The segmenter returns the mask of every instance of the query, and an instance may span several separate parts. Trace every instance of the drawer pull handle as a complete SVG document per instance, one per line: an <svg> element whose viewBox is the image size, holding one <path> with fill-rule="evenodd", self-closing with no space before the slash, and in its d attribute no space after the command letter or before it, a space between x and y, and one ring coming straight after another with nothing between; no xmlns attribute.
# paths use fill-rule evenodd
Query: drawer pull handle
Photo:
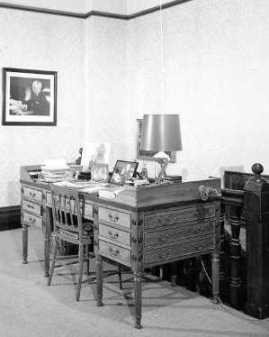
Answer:
<svg viewBox="0 0 269 337"><path fill-rule="evenodd" d="M29 220L30 223L33 224L36 222L36 218L34 218L30 217Z"/></svg>
<svg viewBox="0 0 269 337"><path fill-rule="evenodd" d="M118 233L114 233L111 231L108 232L108 233L110 237L111 238L117 240L119 236L119 234Z"/></svg>
<svg viewBox="0 0 269 337"><path fill-rule="evenodd" d="M36 194L35 192L31 192L29 193L32 198L35 198Z"/></svg>
<svg viewBox="0 0 269 337"><path fill-rule="evenodd" d="M28 209L34 209L34 207L32 205L28 204L26 205Z"/></svg>
<svg viewBox="0 0 269 337"><path fill-rule="evenodd" d="M108 216L108 217L110 221L115 223L118 222L119 218L117 215L113 216L110 212Z"/></svg>
<svg viewBox="0 0 269 337"><path fill-rule="evenodd" d="M109 247L109 254L110 252L111 256L115 256L115 257L119 255L120 253L121 252L117 249L113 249L112 247Z"/></svg>

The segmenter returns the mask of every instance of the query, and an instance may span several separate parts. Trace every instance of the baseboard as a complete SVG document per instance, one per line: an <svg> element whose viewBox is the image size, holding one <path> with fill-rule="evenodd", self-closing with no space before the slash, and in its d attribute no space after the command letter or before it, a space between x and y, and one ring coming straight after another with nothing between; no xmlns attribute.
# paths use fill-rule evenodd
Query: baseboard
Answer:
<svg viewBox="0 0 269 337"><path fill-rule="evenodd" d="M13 229L21 227L20 214L20 209L21 209L20 205L16 206L12 206L4 207L0 207L0 231L5 230Z"/></svg>

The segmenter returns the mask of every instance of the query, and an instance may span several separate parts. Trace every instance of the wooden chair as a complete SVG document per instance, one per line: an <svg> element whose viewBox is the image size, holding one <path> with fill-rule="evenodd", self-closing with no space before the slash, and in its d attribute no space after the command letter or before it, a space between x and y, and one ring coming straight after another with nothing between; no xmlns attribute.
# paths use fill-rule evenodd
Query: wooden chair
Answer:
<svg viewBox="0 0 269 337"><path fill-rule="evenodd" d="M52 198L52 209L54 230L52 235L54 244L53 247L51 267L49 272L48 285L51 285L51 283L54 271L56 259L59 249L59 239L78 246L78 253L79 271L76 295L76 300L79 302L83 273L84 262L87 262L87 273L89 276L90 258L94 256L90 252L90 246L93 247L93 223L89 221L86 222L82 217L82 210L81 208L83 204L80 199L78 192L73 189L71 190L67 188L54 185L51 186Z"/></svg>

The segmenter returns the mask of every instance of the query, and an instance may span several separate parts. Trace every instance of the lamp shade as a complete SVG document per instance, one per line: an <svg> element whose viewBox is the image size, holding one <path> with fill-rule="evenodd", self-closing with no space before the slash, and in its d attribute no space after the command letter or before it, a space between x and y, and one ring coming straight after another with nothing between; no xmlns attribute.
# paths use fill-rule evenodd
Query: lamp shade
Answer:
<svg viewBox="0 0 269 337"><path fill-rule="evenodd" d="M146 114L144 116L142 129L141 144L141 150L150 151L154 151L158 152L163 151L175 151L182 150L182 143L181 139L180 126L179 115L175 114Z"/></svg>

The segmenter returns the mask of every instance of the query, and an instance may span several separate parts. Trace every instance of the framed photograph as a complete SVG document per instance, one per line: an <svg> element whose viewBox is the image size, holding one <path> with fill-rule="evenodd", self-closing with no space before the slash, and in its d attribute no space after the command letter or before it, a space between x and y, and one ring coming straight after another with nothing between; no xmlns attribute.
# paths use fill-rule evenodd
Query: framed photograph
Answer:
<svg viewBox="0 0 269 337"><path fill-rule="evenodd" d="M51 125L56 125L57 119L57 72L25 69L9 68L3 68L3 101L2 124L5 125L42 125L46 126Z"/></svg>
<svg viewBox="0 0 269 337"><path fill-rule="evenodd" d="M149 151L141 150L140 146L141 144L142 131L143 123L143 119L137 119L137 159L140 160L145 160L154 161L154 160L153 156L157 153L153 151ZM170 159L169 163L176 163L176 152L174 151L167 151L166 153L169 155Z"/></svg>
<svg viewBox="0 0 269 337"><path fill-rule="evenodd" d="M126 180L128 180L134 176L135 176L136 171L138 164L138 162L129 161L117 160L113 170L110 182L116 184L124 184Z"/></svg>

